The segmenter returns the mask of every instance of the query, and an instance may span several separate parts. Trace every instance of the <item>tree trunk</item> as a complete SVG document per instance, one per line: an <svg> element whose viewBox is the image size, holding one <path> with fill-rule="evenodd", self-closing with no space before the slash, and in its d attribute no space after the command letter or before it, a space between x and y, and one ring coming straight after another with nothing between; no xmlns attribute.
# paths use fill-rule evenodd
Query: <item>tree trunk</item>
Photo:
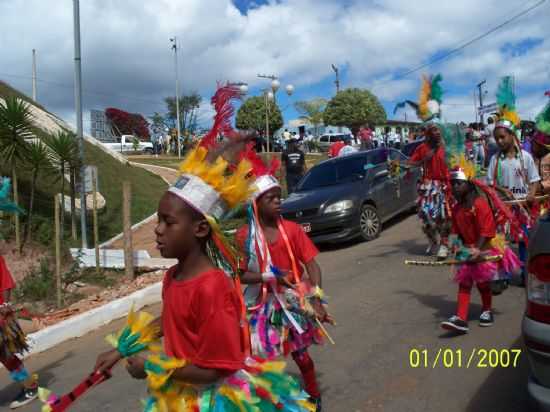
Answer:
<svg viewBox="0 0 550 412"><path fill-rule="evenodd" d="M20 222L19 213L15 213L15 231L16 249L21 252L21 247L20 226ZM12 172L13 188L13 192L14 202L18 207L19 205L18 190L18 186L16 170L14 164L12 164Z"/></svg>
<svg viewBox="0 0 550 412"><path fill-rule="evenodd" d="M73 240L77 240L77 228L76 216L75 193L76 193L75 186L75 178L76 168L72 167L70 169L70 186L71 208L71 231Z"/></svg>
<svg viewBox="0 0 550 412"><path fill-rule="evenodd" d="M32 227L32 221L34 201L36 183L38 176L38 171L34 171L32 176L31 189L28 213L27 223L25 229L24 242L21 246L22 248L24 243L28 243L31 239Z"/></svg>

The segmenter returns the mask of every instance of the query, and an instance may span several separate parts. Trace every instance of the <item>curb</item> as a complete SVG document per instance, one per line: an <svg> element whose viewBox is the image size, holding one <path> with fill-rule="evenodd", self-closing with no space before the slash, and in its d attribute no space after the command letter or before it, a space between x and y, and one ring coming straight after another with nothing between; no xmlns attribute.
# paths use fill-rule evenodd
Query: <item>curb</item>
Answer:
<svg viewBox="0 0 550 412"><path fill-rule="evenodd" d="M158 282L122 298L110 302L102 306L93 309L31 334L27 335L31 348L24 358L50 349L67 340L80 337L105 325L117 319L125 317L133 306L136 311L148 305L159 303L161 300L162 282Z"/></svg>

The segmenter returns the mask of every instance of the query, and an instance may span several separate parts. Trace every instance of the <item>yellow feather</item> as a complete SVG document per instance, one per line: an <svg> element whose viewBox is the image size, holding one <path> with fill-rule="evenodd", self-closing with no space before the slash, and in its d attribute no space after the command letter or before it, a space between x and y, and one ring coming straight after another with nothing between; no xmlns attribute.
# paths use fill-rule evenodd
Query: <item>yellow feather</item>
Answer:
<svg viewBox="0 0 550 412"><path fill-rule="evenodd" d="M427 118L430 114L428 107L428 103L431 91L431 82L427 76L423 75L422 78L422 83L419 98L419 110L421 118L423 119Z"/></svg>

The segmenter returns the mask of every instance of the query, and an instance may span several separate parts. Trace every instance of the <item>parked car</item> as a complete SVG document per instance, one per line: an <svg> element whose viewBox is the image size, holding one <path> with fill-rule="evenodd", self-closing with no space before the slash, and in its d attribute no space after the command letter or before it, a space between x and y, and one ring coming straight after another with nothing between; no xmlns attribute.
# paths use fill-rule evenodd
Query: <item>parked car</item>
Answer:
<svg viewBox="0 0 550 412"><path fill-rule="evenodd" d="M334 134L325 134L321 135L318 139L318 146L320 151L328 151L332 144L338 141L343 141L347 139L352 139L352 134L342 133L338 133Z"/></svg>
<svg viewBox="0 0 550 412"><path fill-rule="evenodd" d="M550 214L547 213L545 217L541 218L531 232L528 250L528 269L526 290L527 296L526 309L522 324L522 332L531 369L531 375L528 382L528 390L531 399L540 411L550 411Z"/></svg>
<svg viewBox="0 0 550 412"><path fill-rule="evenodd" d="M311 168L299 183L296 192L292 193L282 204L282 217L300 223L315 243L338 242L356 238L371 240L379 235L383 223L398 214L415 208L416 190L416 182L420 175L420 169L412 169L408 172L402 171L399 178L393 178L388 174L387 159L404 162L408 159L404 154L394 149L375 149L324 161Z"/></svg>
<svg viewBox="0 0 550 412"><path fill-rule="evenodd" d="M102 142L103 145L115 151L123 153L124 152L141 152L145 154L153 154L154 152L153 144L150 142L144 142L139 140L135 146L134 141L135 137L132 135L123 135L119 137L116 137L116 142Z"/></svg>
<svg viewBox="0 0 550 412"><path fill-rule="evenodd" d="M415 150L420 144L424 143L425 139L421 138L423 139L417 139L405 144L403 148L401 149L402 153L406 155L408 157L410 157Z"/></svg>

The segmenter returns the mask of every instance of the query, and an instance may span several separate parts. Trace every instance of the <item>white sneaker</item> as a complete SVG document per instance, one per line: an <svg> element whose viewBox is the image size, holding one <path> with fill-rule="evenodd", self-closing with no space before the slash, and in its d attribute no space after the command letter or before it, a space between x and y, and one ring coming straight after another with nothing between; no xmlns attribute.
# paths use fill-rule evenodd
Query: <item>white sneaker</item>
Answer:
<svg viewBox="0 0 550 412"><path fill-rule="evenodd" d="M449 252L448 248L444 245L440 245L439 249L437 253L437 259L439 260L443 260L447 259Z"/></svg>

